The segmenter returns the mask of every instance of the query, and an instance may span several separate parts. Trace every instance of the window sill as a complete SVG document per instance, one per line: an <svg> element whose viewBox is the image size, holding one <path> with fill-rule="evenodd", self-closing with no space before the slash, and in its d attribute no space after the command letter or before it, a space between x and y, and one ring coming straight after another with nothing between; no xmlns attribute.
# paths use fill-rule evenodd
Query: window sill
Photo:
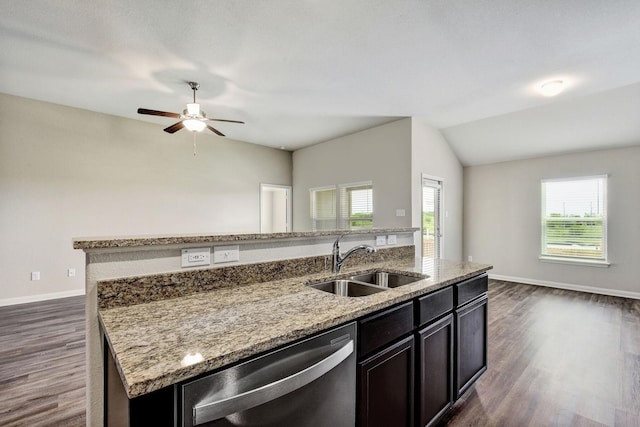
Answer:
<svg viewBox="0 0 640 427"><path fill-rule="evenodd" d="M611 265L609 262L600 260L593 260L581 259L569 258L546 256L539 256L539 260L542 262L557 263L561 264L576 265L594 267L606 268Z"/></svg>

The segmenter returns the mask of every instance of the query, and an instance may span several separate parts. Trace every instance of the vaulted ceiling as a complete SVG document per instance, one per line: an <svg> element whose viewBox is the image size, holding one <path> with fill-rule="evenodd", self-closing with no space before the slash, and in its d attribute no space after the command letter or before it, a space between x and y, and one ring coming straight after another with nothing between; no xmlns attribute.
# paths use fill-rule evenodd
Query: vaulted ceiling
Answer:
<svg viewBox="0 0 640 427"><path fill-rule="evenodd" d="M172 120L138 115L137 107L180 112L192 96L186 81L199 81L198 99L209 116L246 121L245 125L221 123L215 126L234 139L292 150L403 117L418 116L442 131L464 165L470 165L583 150L640 144L640 2L636 0L565 0L561 1L455 0L238 1L234 0L161 2L150 0L96 2L76 0L8 0L0 3L0 92L156 123L160 133ZM567 90L553 99L540 96L534 88L547 79L564 79Z"/></svg>

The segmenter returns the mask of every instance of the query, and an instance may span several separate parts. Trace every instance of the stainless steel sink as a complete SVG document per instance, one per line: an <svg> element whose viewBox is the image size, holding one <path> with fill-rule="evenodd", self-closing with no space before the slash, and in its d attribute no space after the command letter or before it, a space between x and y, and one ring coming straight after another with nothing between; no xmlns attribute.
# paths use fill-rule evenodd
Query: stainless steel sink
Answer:
<svg viewBox="0 0 640 427"><path fill-rule="evenodd" d="M330 281L314 284L309 284L308 286L325 292L332 293L339 296L356 297L361 297L371 295L379 292L383 292L387 289L384 288L365 283L361 283L351 280L332 280Z"/></svg>
<svg viewBox="0 0 640 427"><path fill-rule="evenodd" d="M351 276L351 280L369 283L377 286L384 287L393 288L406 285L421 280L427 277L418 277L395 273L380 271Z"/></svg>

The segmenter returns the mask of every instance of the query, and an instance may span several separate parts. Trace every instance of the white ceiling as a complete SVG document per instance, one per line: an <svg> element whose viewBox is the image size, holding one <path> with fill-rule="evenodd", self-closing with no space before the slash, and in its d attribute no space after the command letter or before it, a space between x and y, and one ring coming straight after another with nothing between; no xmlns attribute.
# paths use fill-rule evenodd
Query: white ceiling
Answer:
<svg viewBox="0 0 640 427"><path fill-rule="evenodd" d="M214 125L231 138L291 150L404 117L416 115L441 130L465 165L469 165L581 150L640 144L640 0L525 0L333 0L203 1L111 0L104 2L81 0L3 0L0 4L0 92L121 116L159 123L158 132L172 120L138 115L137 107L180 112L192 96L185 80L200 81L199 101L209 116L246 121L245 125L219 123ZM562 78L570 83L566 92L555 98L543 98L534 91L535 85L549 78Z"/></svg>

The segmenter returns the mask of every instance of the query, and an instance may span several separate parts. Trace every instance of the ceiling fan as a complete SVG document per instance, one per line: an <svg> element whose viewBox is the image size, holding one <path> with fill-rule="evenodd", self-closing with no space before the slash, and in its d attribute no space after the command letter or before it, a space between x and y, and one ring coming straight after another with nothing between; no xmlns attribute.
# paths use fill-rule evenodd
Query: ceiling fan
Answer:
<svg viewBox="0 0 640 427"><path fill-rule="evenodd" d="M193 91L193 103L188 103L182 114L153 110L142 108L138 108L137 113L142 114L169 117L180 119L181 120L164 129L164 131L172 134L184 128L193 132L200 132L206 128L220 136L226 136L210 125L205 122L210 121L216 121L245 124L241 121L212 118L207 118L205 112L200 109L200 105L196 101L196 92L200 86L198 82L187 82Z"/></svg>

